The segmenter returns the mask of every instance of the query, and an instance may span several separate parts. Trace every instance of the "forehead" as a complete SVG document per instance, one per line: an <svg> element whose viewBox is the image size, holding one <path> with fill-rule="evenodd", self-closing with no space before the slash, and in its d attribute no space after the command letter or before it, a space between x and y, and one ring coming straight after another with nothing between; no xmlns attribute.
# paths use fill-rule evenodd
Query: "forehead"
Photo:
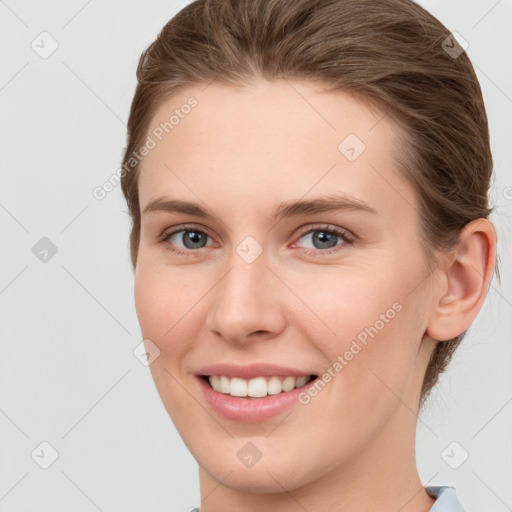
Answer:
<svg viewBox="0 0 512 512"><path fill-rule="evenodd" d="M154 145L140 165L139 192L141 207L155 197L166 194L195 199L199 194L221 203L234 194L261 211L269 206L260 198L268 198L269 204L303 196L308 193L341 191L384 206L391 200L397 200L397 187L414 202L411 192L398 174L395 155L399 145L399 128L379 110L343 92L324 92L321 85L309 82L280 80L272 82L262 81L243 87L233 87L216 84L198 85L185 89L160 105L151 122L148 134Z"/></svg>

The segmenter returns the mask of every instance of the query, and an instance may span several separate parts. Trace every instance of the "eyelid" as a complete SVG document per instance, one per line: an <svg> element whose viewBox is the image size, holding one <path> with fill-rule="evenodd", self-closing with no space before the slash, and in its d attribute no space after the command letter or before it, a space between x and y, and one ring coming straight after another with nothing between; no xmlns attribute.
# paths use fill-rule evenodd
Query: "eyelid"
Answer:
<svg viewBox="0 0 512 512"><path fill-rule="evenodd" d="M326 224L319 223L315 224L309 224L301 231L299 235L295 237L295 241L291 245L291 247L296 247L296 243L299 239L312 232L321 230L335 233L344 239L343 243L337 245L332 248L324 250L319 249L303 248L305 253L319 255L337 252L341 246L353 244L358 238L350 231L342 227ZM183 224L168 229L159 237L159 241L165 244L172 245L167 241L173 235L182 231L193 231L201 233L213 240L213 237L209 234L207 229L193 224ZM197 249L190 249L186 250L174 247L173 248L167 247L171 251L179 254L190 255L197 254L202 249L208 248L208 246ZM214 243L218 246L217 242Z"/></svg>
<svg viewBox="0 0 512 512"><path fill-rule="evenodd" d="M185 224L176 226L172 228L166 229L160 237L158 237L158 241L164 243L168 243L168 239L175 234L184 231L192 231L201 233L205 235L212 240L215 239L209 233L207 229L193 224ZM188 253L197 252L201 249L189 250L185 250L178 248L174 251L183 253L187 252ZM217 246L218 244L216 241L215 243Z"/></svg>
<svg viewBox="0 0 512 512"><path fill-rule="evenodd" d="M162 240L178 232L183 231L187 231L187 230L200 232L205 234L211 238L212 238L206 229L207 228L199 227L194 224L184 224L182 225L178 225L171 228L166 229L159 238Z"/></svg>
<svg viewBox="0 0 512 512"><path fill-rule="evenodd" d="M306 228L302 231L296 240L300 239L307 234L314 231L324 231L333 232L341 236L345 239L347 243L351 243L356 241L357 237L350 231L346 229L341 227L328 224L321 224L311 224ZM325 251L317 250L321 252L327 252Z"/></svg>

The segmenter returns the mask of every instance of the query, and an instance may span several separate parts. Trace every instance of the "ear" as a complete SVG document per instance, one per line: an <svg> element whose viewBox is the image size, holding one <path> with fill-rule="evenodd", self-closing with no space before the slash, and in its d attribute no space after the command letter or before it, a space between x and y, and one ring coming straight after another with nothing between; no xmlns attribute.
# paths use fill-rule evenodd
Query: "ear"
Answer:
<svg viewBox="0 0 512 512"><path fill-rule="evenodd" d="M439 268L442 269L443 278L430 320L425 333L435 340L442 341L449 340L459 335L468 329L480 310L488 290L495 266L496 252L496 235L493 224L486 219L481 218L472 221L465 226L461 232L458 244L451 256L446 254L443 258Z"/></svg>

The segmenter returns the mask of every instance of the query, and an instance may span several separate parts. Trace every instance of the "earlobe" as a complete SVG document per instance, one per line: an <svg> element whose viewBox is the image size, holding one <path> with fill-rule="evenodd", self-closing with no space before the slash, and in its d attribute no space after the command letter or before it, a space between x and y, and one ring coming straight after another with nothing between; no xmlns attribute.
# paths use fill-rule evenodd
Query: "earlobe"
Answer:
<svg viewBox="0 0 512 512"><path fill-rule="evenodd" d="M443 283L439 285L435 306L426 331L427 335L438 341L444 341L452 339L467 330L478 314L485 299L494 270L496 253L496 233L491 222L484 218L474 220L467 224L461 232L458 245L455 249L455 256L446 255L444 260Z"/></svg>

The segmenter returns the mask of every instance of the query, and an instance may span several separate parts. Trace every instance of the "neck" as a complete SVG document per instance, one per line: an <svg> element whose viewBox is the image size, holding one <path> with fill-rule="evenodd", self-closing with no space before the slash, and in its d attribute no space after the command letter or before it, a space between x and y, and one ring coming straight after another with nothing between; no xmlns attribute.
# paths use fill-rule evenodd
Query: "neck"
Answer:
<svg viewBox="0 0 512 512"><path fill-rule="evenodd" d="M263 494L247 493L230 487L229 474L220 484L203 467L199 469L201 497L201 512L262 512L277 508L281 512L295 512L301 509L311 512L330 510L334 512L373 512L377 509L381 512L429 512L435 500L428 495L423 487L416 467L415 448L416 417L407 406L401 404L384 429L360 452L351 460L347 460L326 474L319 471L319 478L298 488Z"/></svg>

